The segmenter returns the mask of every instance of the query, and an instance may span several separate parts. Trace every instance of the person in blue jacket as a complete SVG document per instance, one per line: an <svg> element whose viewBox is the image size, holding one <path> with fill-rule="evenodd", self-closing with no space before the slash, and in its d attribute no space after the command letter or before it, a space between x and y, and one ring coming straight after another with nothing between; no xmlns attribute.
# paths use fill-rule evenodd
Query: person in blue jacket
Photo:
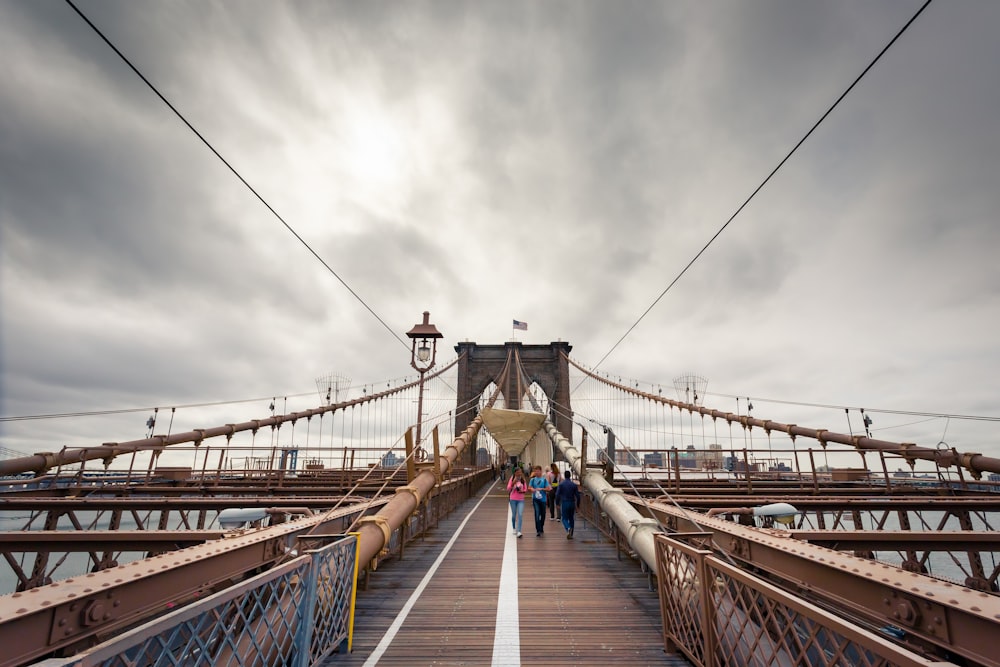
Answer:
<svg viewBox="0 0 1000 667"><path fill-rule="evenodd" d="M566 539L573 539L575 523L575 510L579 507L581 500L581 496L578 485L571 478L571 470L565 470L565 480L558 484L556 488L556 495L555 500L560 506L563 525L566 531Z"/></svg>
<svg viewBox="0 0 1000 667"><path fill-rule="evenodd" d="M532 495L536 532L537 537L543 537L546 506L547 494L551 486L543 474L541 466L535 466L532 471L532 475L529 481L529 485Z"/></svg>

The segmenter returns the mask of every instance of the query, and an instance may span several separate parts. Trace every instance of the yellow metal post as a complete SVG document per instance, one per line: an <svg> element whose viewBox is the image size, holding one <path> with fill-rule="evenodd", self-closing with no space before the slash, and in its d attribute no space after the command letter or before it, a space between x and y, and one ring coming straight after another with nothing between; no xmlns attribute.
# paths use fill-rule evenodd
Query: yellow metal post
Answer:
<svg viewBox="0 0 1000 667"><path fill-rule="evenodd" d="M406 460L407 482L411 483L414 479L416 475L416 467L414 459L414 445L412 427L404 433Z"/></svg>

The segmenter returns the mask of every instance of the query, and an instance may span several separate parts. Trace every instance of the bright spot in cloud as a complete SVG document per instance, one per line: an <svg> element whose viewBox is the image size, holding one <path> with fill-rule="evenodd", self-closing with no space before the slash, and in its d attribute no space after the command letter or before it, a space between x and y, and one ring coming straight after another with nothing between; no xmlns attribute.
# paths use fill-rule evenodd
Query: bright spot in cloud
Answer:
<svg viewBox="0 0 1000 667"><path fill-rule="evenodd" d="M408 152L404 133L398 122L376 103L361 103L349 110L345 119L343 134L343 156L345 169L365 197L388 193L397 192L406 184L408 170Z"/></svg>

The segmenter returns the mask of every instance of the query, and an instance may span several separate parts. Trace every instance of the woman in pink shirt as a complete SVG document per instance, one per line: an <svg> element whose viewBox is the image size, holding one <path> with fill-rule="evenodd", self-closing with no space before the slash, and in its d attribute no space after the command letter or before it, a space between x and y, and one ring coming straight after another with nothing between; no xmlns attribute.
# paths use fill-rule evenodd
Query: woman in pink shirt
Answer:
<svg viewBox="0 0 1000 667"><path fill-rule="evenodd" d="M516 467L512 476L507 485L507 489L509 493L512 527L518 538L523 537L521 532L524 508L524 499L527 486L523 473L520 467Z"/></svg>

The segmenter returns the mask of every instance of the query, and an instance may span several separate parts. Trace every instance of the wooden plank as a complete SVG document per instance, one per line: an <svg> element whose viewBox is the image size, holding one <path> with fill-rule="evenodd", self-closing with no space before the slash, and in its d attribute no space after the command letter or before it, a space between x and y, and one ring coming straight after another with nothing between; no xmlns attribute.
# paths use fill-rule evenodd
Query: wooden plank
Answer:
<svg viewBox="0 0 1000 667"><path fill-rule="evenodd" d="M574 540L567 540L560 522L546 519L544 537L536 537L529 503L524 521L524 537L517 541L521 659L524 664L567 665L606 665L613 661L631 665L688 665L681 657L664 654L658 597L648 578L633 561L618 560L614 549L597 531L578 518ZM488 665L492 661L500 572L508 526L506 494L497 484L475 512L377 664L382 665ZM373 575L368 590L359 592L353 654L331 656L326 665L361 665L369 657L430 566L479 499L474 497L445 519L421 541L407 547L403 561L383 563Z"/></svg>

